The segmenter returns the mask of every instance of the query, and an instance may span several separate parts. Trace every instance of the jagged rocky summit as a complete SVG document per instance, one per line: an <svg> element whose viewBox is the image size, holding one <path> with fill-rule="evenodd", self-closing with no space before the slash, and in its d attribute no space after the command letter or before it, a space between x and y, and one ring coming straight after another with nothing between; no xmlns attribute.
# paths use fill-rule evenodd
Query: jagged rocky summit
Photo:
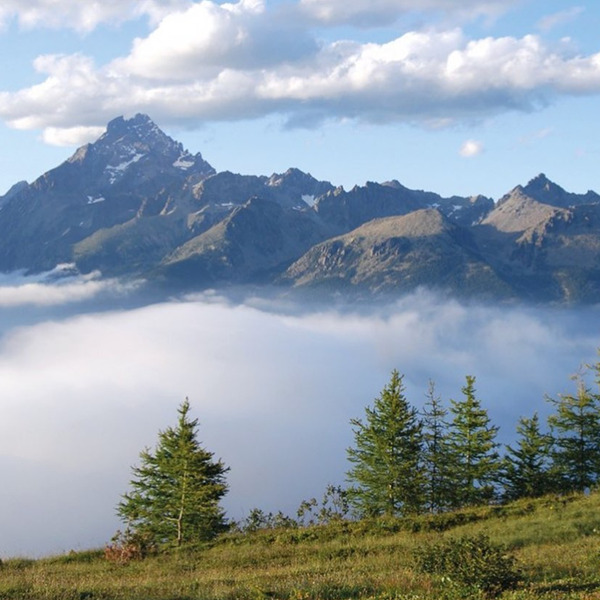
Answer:
<svg viewBox="0 0 600 600"><path fill-rule="evenodd" d="M293 168L284 173L260 176L218 172L198 153L193 155L159 129L148 116L138 115L130 119L114 118L98 141L79 148L71 158L32 183L18 182L0 200L0 271L40 272L53 269L57 264L73 263L80 272L100 271L106 276L143 278L167 289L192 290L231 285L276 285L280 290L361 298L393 297L422 286L465 297L563 303L594 303L600 301L600 196L592 191L582 195L569 193L542 174L506 194L497 202L483 196L443 198L431 192L407 189L397 181L359 185L348 191Z"/></svg>

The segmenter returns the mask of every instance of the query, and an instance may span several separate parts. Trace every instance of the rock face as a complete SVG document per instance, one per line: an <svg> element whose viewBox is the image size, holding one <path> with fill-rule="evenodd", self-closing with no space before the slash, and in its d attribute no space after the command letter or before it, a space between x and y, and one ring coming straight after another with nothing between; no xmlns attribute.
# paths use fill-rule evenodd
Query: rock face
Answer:
<svg viewBox="0 0 600 600"><path fill-rule="evenodd" d="M422 286L457 292L462 296L510 297L511 289L481 257L469 231L452 222L437 209L421 209L402 216L375 219L346 234L326 241L314 247L286 270L282 278L297 285L337 290L358 288L372 293L389 295L409 291Z"/></svg>
<svg viewBox="0 0 600 600"><path fill-rule="evenodd" d="M167 256L163 261L160 270L165 277L182 282L189 280L200 280L213 284L225 281L232 283L269 283L296 258L327 236L328 232L320 220L309 210L289 211L274 201L253 197L242 205L235 208L228 216L205 232L191 239Z"/></svg>
<svg viewBox="0 0 600 600"><path fill-rule="evenodd" d="M0 271L20 269L39 271L50 269L59 263L75 262L82 271L98 270L111 275L143 274L154 270L164 261L169 265L177 254L176 250L219 223L254 196L269 200L292 215L310 207L306 201L334 188L328 182L321 182L295 169L268 177L242 176L227 172L218 174L199 154L193 155L164 133L144 114L128 120L119 117L108 124L106 132L95 142L78 149L68 161L43 175L30 185L23 183L14 186L0 201Z"/></svg>
<svg viewBox="0 0 600 600"><path fill-rule="evenodd" d="M199 153L194 155L166 135L145 115L114 119L97 141L81 148L68 160L31 183L18 182L0 200L0 272L21 269L31 272L47 271L62 263L74 263L81 272L99 270L106 275L146 277L181 290L233 284L275 284L290 290L342 291L345 295L367 297L396 295L423 286L439 289L459 296L558 302L597 302L600 298L600 196L591 190L583 195L569 193L542 174L506 194L497 203L483 196L443 198L431 192L407 189L397 181L372 183L346 191L294 168L267 177L215 171Z"/></svg>
<svg viewBox="0 0 600 600"><path fill-rule="evenodd" d="M193 156L165 134L146 116L138 115L129 121L119 118L110 122L105 133L94 143L82 147L65 163L43 175L30 185L23 186L4 202L0 219L0 269L4 271L16 269L37 270L50 269L58 263L81 259L84 266L107 268L107 248L99 247L99 262L86 260L92 251L90 244L84 244L86 251L82 256L77 246L101 230L113 241L117 232L112 229L127 224L127 236L136 219L170 213L177 202L185 199L185 190L191 184L214 174L214 169L198 154ZM119 259L118 252L112 258Z"/></svg>
<svg viewBox="0 0 600 600"><path fill-rule="evenodd" d="M540 175L523 187L518 186L500 200L495 208L473 231L483 257L505 280L510 280L518 297L539 301L576 302L597 302L600 298L600 196L591 191L583 195L571 194L547 179L544 175Z"/></svg>
<svg viewBox="0 0 600 600"><path fill-rule="evenodd" d="M461 225L469 226L478 221L494 207L493 200L480 196L469 198L454 197L446 199L430 192L410 190L396 181L380 184L369 182L363 187L354 187L349 193L340 188L333 190L319 198L314 207L321 218L342 232L351 230L374 218L404 215L413 211L425 208L435 208Z"/></svg>

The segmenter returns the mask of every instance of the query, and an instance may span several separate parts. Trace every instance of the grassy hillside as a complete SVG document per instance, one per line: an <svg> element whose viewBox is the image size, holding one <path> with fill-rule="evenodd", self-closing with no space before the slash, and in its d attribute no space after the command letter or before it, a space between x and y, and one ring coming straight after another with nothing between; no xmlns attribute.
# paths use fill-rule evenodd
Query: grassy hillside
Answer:
<svg viewBox="0 0 600 600"><path fill-rule="evenodd" d="M85 600L239 600L269 598L292 600L328 600L357 599L404 600L481 597L458 589L452 578L429 575L418 570L416 557L434 544L484 533L493 544L502 544L516 560L522 579L515 590L504 591L499 597L505 599L541 598L550 600L573 599L600 599L600 492L588 496L548 497L537 500L523 500L509 505L465 510L453 513L392 520L345 522L299 529L264 530L249 534L227 534L208 547L183 550L121 565L106 561L102 551L77 553L39 560L13 559L4 561L0 570L0 595L1 599Z"/></svg>

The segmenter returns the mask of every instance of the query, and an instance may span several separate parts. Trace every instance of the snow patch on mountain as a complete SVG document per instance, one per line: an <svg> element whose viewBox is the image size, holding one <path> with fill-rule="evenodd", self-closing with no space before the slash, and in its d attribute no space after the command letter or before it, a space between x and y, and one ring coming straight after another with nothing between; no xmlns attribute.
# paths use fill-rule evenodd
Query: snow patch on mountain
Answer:
<svg viewBox="0 0 600 600"><path fill-rule="evenodd" d="M178 168L182 170L186 170L194 166L196 160L188 153L184 153L173 163L173 167Z"/></svg>
<svg viewBox="0 0 600 600"><path fill-rule="evenodd" d="M126 160L115 166L109 164L105 169L109 176L110 182L112 185L117 181L132 164L136 163L145 156L145 153L141 153L137 152L128 160Z"/></svg>

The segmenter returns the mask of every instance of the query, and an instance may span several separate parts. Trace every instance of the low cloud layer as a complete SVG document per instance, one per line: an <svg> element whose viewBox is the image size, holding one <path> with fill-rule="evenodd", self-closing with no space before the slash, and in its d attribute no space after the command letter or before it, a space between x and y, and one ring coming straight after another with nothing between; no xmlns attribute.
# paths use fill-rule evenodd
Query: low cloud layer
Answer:
<svg viewBox="0 0 600 600"><path fill-rule="evenodd" d="M59 144L83 143L95 138L100 128L117 115L147 112L162 125L197 127L206 122L251 119L277 115L291 126L313 127L326 121L347 119L369 123L412 123L428 127L476 120L511 111L530 111L542 108L561 96L596 95L600 92L600 54L579 54L569 40L551 44L538 35L470 38L459 24L481 14L492 15L511 6L500 2L391 2L384 0L374 3L305 0L273 6L261 0L240 0L235 3L173 1L161 7L156 2L103 3L103 7L64 1L64 15L51 3L40 0L24 9L10 3L0 11L0 20L12 17L32 26L41 26L51 4L54 18L60 14L65 24L91 29L102 21L127 20L144 13L153 19L149 34L132 39L130 52L101 65L86 54L45 54L37 57L33 66L41 79L33 86L0 92L0 115L11 127L42 130L45 142ZM442 20L431 28L410 30L384 42L376 36L369 42L337 37L334 26L344 23L382 24L418 10L430 15L452 13L458 26ZM544 30L567 17L549 14ZM570 11L566 16L575 20L581 11Z"/></svg>
<svg viewBox="0 0 600 600"><path fill-rule="evenodd" d="M137 288L138 284L134 282L126 283L111 279L100 279L100 273L93 272L85 276L78 275L61 277L54 283L48 283L48 279L52 279L56 272L42 273L38 276L23 278L20 273L8 274L0 274L0 309L25 306L44 307L59 306L90 301L106 295L111 297L127 295Z"/></svg>
<svg viewBox="0 0 600 600"><path fill-rule="evenodd" d="M420 293L370 313L313 309L299 314L266 309L263 301L236 306L213 298L157 304L125 311L94 312L70 317L38 315L36 322L6 327L0 344L0 395L4 411L0 424L0 470L4 479L0 501L1 555L38 555L103 545L119 525L113 511L126 486L140 450L155 443L158 430L174 423L177 405L187 396L201 424L200 439L230 466L230 490L225 503L231 518L242 518L252 507L293 512L302 499L320 495L328 483L344 483L345 449L352 441L349 419L361 416L397 367L404 374L410 401L420 407L431 378L444 398L458 397L466 374L476 375L478 392L505 441L511 438L519 415L548 411L543 396L571 390L570 376L582 362L595 360L600 316L596 310L579 312L467 306Z"/></svg>

